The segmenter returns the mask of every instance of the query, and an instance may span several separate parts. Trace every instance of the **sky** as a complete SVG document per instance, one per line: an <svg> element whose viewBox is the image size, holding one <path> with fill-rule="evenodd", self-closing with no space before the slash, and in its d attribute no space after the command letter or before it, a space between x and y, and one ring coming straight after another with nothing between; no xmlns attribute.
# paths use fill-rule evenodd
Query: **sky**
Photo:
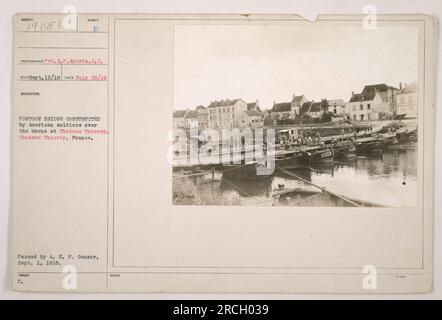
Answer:
<svg viewBox="0 0 442 320"><path fill-rule="evenodd" d="M300 95L304 94L308 99L317 101L324 98L349 100L352 92L360 92L366 84L385 83L399 88L399 82L410 83L418 80L418 29L414 27L379 27L374 30L366 30L358 26L345 26L335 27L313 26L306 27L292 26L236 25L181 25L175 27L174 58L174 109L191 109L199 105L207 106L212 100L241 98L247 102L253 102L258 98L263 109L271 108L274 102L290 102L293 94Z"/></svg>

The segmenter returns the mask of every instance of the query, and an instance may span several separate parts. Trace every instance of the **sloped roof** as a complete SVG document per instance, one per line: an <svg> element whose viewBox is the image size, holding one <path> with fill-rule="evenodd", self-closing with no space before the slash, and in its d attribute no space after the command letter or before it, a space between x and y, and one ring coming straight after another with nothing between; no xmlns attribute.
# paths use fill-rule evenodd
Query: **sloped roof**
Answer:
<svg viewBox="0 0 442 320"><path fill-rule="evenodd" d="M197 118L198 112L195 110L190 110L185 114L184 118L187 119L193 119Z"/></svg>
<svg viewBox="0 0 442 320"><path fill-rule="evenodd" d="M364 94L353 94L351 97L349 102L355 102L362 101L366 100L364 98Z"/></svg>
<svg viewBox="0 0 442 320"><path fill-rule="evenodd" d="M296 103L300 103L303 97L303 95L299 96L295 96L293 99L294 102Z"/></svg>
<svg viewBox="0 0 442 320"><path fill-rule="evenodd" d="M305 102L302 106L300 110L300 114L303 114L309 112L319 112L328 108L329 106L327 99L323 99L322 101L318 102Z"/></svg>
<svg viewBox="0 0 442 320"><path fill-rule="evenodd" d="M309 112L317 112L321 111L321 102L307 102L303 104L300 111L300 114L303 114Z"/></svg>
<svg viewBox="0 0 442 320"><path fill-rule="evenodd" d="M309 111L310 107L313 102L306 102L301 106L300 113L301 114L303 114Z"/></svg>
<svg viewBox="0 0 442 320"><path fill-rule="evenodd" d="M235 99L231 100L229 99L225 99L227 100L215 101L211 102L207 108L211 108L224 107L231 106L238 102L238 101L242 99Z"/></svg>
<svg viewBox="0 0 442 320"><path fill-rule="evenodd" d="M329 101L326 99L322 99L320 103L321 108L325 109L329 107Z"/></svg>
<svg viewBox="0 0 442 320"><path fill-rule="evenodd" d="M173 118L184 118L184 117L186 114L187 110L178 110L173 113Z"/></svg>
<svg viewBox="0 0 442 320"><path fill-rule="evenodd" d="M333 105L340 106L344 106L345 104L345 102L341 99L334 99L332 100L328 100L329 107L330 106L335 106Z"/></svg>
<svg viewBox="0 0 442 320"><path fill-rule="evenodd" d="M391 86L389 86L384 83L382 84L366 85L363 90L362 93L370 92L372 91L376 92L376 91L380 92L384 92L390 90L398 90L398 89Z"/></svg>
<svg viewBox="0 0 442 320"><path fill-rule="evenodd" d="M272 108L272 112L286 112L291 111L291 103L289 102L284 102L280 103L275 103Z"/></svg>
<svg viewBox="0 0 442 320"><path fill-rule="evenodd" d="M315 102L313 103L312 103L310 107L309 112L317 112L321 111L321 102Z"/></svg>
<svg viewBox="0 0 442 320"><path fill-rule="evenodd" d="M260 107L259 108L259 103L258 101L256 102L248 103L247 106L247 110L256 110L262 113L262 111Z"/></svg>
<svg viewBox="0 0 442 320"><path fill-rule="evenodd" d="M253 103L247 103L247 110L253 110L257 105L257 103L255 102L251 102Z"/></svg>
<svg viewBox="0 0 442 320"><path fill-rule="evenodd" d="M358 94L353 94L353 95L350 100L350 102L357 102L370 101L374 100L375 97L377 93L376 91L369 91L369 92Z"/></svg>
<svg viewBox="0 0 442 320"><path fill-rule="evenodd" d="M195 110L196 110L198 116L199 115L204 115L208 114L208 110L204 106L200 105L201 106L197 106Z"/></svg>

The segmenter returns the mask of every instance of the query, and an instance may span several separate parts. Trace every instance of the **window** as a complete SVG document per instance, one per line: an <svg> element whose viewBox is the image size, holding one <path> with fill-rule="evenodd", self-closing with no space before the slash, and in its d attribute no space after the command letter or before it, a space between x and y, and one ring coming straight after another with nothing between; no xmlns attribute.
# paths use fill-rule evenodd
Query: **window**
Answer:
<svg viewBox="0 0 442 320"><path fill-rule="evenodd" d="M363 110L363 104L360 105L360 110Z"/></svg>
<svg viewBox="0 0 442 320"><path fill-rule="evenodd" d="M356 121L356 115L353 115L353 120Z"/></svg>
<svg viewBox="0 0 442 320"><path fill-rule="evenodd" d="M364 120L364 116L362 113L360 116L360 120L363 121Z"/></svg>
<svg viewBox="0 0 442 320"><path fill-rule="evenodd" d="M357 106L353 105L353 111L356 111L356 107Z"/></svg>
<svg viewBox="0 0 442 320"><path fill-rule="evenodd" d="M367 104L367 110L370 110L371 107L370 104Z"/></svg>

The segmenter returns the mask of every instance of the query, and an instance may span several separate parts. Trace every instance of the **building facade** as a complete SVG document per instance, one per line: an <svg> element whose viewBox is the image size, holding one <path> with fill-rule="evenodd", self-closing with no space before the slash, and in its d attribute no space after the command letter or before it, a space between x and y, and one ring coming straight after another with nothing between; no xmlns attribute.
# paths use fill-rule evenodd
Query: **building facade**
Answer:
<svg viewBox="0 0 442 320"><path fill-rule="evenodd" d="M241 118L241 127L244 128L248 127L251 128L259 128L263 127L264 123L263 121L263 117L262 113L256 110L247 110L242 113Z"/></svg>
<svg viewBox="0 0 442 320"><path fill-rule="evenodd" d="M181 129L185 128L185 116L187 112L187 110L178 110L173 113L173 127L176 128Z"/></svg>
<svg viewBox="0 0 442 320"><path fill-rule="evenodd" d="M198 126L200 129L204 129L208 128L208 113L207 109L203 106L202 107L201 105L196 108L197 116L196 114L198 125Z"/></svg>
<svg viewBox="0 0 442 320"><path fill-rule="evenodd" d="M379 109L378 110L379 116L378 114L379 119L384 119L390 117L394 115L396 111L396 104L395 95L399 90L394 87L383 84L377 84L373 85L368 85L363 88L361 94L374 96L376 92L378 93L382 101Z"/></svg>
<svg viewBox="0 0 442 320"><path fill-rule="evenodd" d="M278 103L274 102L271 111L271 115L273 119L278 120L288 119L292 118L291 104L290 102L286 102Z"/></svg>
<svg viewBox="0 0 442 320"><path fill-rule="evenodd" d="M328 100L329 110L335 117L346 117L347 113L348 113L347 106L343 99L331 99L333 100Z"/></svg>
<svg viewBox="0 0 442 320"><path fill-rule="evenodd" d="M251 103L247 103L247 110L250 111L258 111L258 112L262 113L262 111L260 105L259 100L255 100L257 101Z"/></svg>
<svg viewBox="0 0 442 320"><path fill-rule="evenodd" d="M192 110L188 109L184 110L178 110L173 113L173 124L174 128L187 129L194 127L198 127L199 129L203 129L208 127L208 114L207 109L203 106L199 106Z"/></svg>
<svg viewBox="0 0 442 320"><path fill-rule="evenodd" d="M195 110L187 110L187 111L184 117L184 128L187 129L191 128L192 127L197 127L198 125L197 115L197 111Z"/></svg>
<svg viewBox="0 0 442 320"><path fill-rule="evenodd" d="M378 92L370 92L372 93L360 94L353 94L348 104L348 115L347 119L354 121L363 121L380 120L383 113L384 107L382 99Z"/></svg>
<svg viewBox="0 0 442 320"><path fill-rule="evenodd" d="M417 83L412 83L408 85L406 83L403 89L400 84L400 90L396 94L396 114L399 116L404 116L407 118L417 118L418 114L418 88Z"/></svg>
<svg viewBox="0 0 442 320"><path fill-rule="evenodd" d="M301 115L305 115L313 119L317 118L321 118L323 114L329 112L329 106L328 101L327 99L323 99L319 102L315 102L313 101L309 102L305 102L302 106L300 113Z"/></svg>
<svg viewBox="0 0 442 320"><path fill-rule="evenodd" d="M400 89L384 84L375 84L373 85L366 85L360 93L356 94L353 91L348 105L347 112L348 114L347 119L354 121L361 121L380 120L391 119L397 114L396 105L396 95Z"/></svg>
<svg viewBox="0 0 442 320"><path fill-rule="evenodd" d="M293 94L291 102L284 102L278 103L274 102L271 110L271 114L272 118L277 120L290 119L295 119L297 115L301 113L302 106L308 101L304 95L297 96Z"/></svg>
<svg viewBox="0 0 442 320"><path fill-rule="evenodd" d="M292 118L296 117L296 115L299 115L301 111L301 109L304 103L308 102L308 100L304 95L296 96L294 93L292 97L291 106Z"/></svg>

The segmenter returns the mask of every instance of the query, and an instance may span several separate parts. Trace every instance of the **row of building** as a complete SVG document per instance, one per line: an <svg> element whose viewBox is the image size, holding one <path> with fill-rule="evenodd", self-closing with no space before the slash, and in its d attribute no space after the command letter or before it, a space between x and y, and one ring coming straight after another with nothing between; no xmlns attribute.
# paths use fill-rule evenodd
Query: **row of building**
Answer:
<svg viewBox="0 0 442 320"><path fill-rule="evenodd" d="M398 88L384 84L366 85L360 93L352 93L350 100L346 102L342 99L323 99L319 101L310 101L303 95L293 95L290 102L274 102L272 108L268 110L261 110L258 100L248 103L241 99L213 101L206 107L200 105L194 109L179 110L174 112L173 117L174 127L183 129L198 125L199 128L209 128L214 129L227 128L262 127L265 119L269 119L275 123L282 120L291 119L322 119L324 114L328 115L327 121L365 121L389 119L397 117L417 118L418 90L416 82L405 86L400 83Z"/></svg>
<svg viewBox="0 0 442 320"><path fill-rule="evenodd" d="M213 129L226 128L243 128L250 127L255 128L264 126L264 118L266 113L261 111L258 100L251 103L247 103L241 99L226 100L216 101L212 101L207 108L203 106L199 106L194 109L178 110L173 113L173 122L174 128L178 128L187 129L197 125L200 128L209 128Z"/></svg>

